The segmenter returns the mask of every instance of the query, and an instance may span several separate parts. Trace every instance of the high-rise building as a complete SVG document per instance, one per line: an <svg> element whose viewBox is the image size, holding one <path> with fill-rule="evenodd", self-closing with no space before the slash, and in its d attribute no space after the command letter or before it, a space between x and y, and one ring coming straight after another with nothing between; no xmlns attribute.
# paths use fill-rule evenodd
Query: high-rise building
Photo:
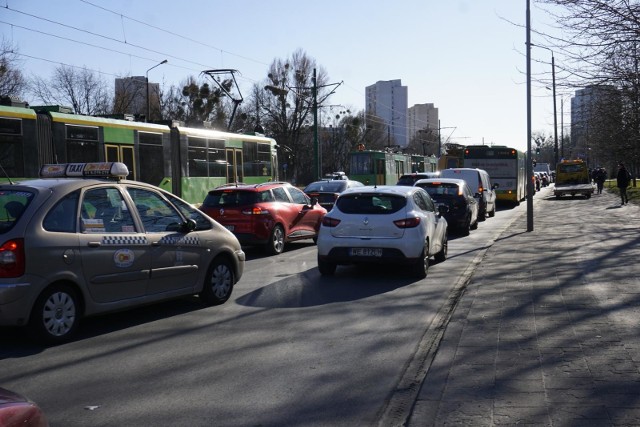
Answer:
<svg viewBox="0 0 640 427"><path fill-rule="evenodd" d="M401 85L401 79L386 81L379 81L372 85L366 87L365 94L366 98L365 109L366 116L374 115L383 121L387 128L388 141L386 146L393 146L406 147L408 143L407 122L408 96L408 88Z"/></svg>
<svg viewBox="0 0 640 427"><path fill-rule="evenodd" d="M408 137L409 141L417 137L420 133L431 141L438 136L439 126L438 108L435 107L433 103L426 103L424 104L416 104L413 106L408 108L408 118L407 122L408 130Z"/></svg>
<svg viewBox="0 0 640 427"><path fill-rule="evenodd" d="M620 93L613 85L592 85L575 91L575 95L571 99L571 157L587 159L596 157L596 153L591 152L597 149L601 151L606 143L606 139L615 133L615 130L620 128L621 112L621 104Z"/></svg>
<svg viewBox="0 0 640 427"><path fill-rule="evenodd" d="M115 79L115 111L122 114L130 114L144 116L146 117L148 108L150 109L151 117L146 119L159 118L160 114L159 87L159 83L148 83L145 76L133 76L131 77ZM150 101L149 107L147 104L147 93Z"/></svg>

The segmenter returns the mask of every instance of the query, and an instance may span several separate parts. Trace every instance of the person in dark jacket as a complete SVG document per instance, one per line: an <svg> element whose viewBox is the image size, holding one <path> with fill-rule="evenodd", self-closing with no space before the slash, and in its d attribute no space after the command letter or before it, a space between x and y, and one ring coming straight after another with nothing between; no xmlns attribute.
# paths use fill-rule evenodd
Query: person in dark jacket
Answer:
<svg viewBox="0 0 640 427"><path fill-rule="evenodd" d="M616 178L617 182L617 186L619 189L621 197L621 201L622 201L621 205L624 205L628 203L628 196L626 190L629 185L631 177L624 164L620 162L618 172Z"/></svg>

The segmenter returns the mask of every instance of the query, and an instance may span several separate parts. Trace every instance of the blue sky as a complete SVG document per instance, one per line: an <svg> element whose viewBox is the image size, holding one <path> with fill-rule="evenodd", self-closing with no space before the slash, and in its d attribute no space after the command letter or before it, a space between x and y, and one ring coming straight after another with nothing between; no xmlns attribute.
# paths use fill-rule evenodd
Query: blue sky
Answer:
<svg viewBox="0 0 640 427"><path fill-rule="evenodd" d="M433 103L439 110L443 139L463 144L497 144L526 149L526 115L525 0L400 0L396 2L373 0L328 0L313 3L288 0L225 0L184 0L180 2L165 0L0 0L0 26L3 36L18 46L23 68L27 73L50 77L53 69L61 63L100 71L108 82L121 75L144 75L147 70L164 59L169 62L148 72L150 81L178 84L190 75L197 76L203 69L232 68L240 71L238 81L246 97L253 82L263 82L273 58L285 58L301 48L327 71L331 83L343 82L328 102L347 106L353 111L364 109L365 87L381 80L400 79L408 88L409 106L419 103ZM534 85L532 92L532 130L553 134L553 101L551 92L542 85ZM532 65L533 74L550 73L550 52L534 48ZM546 16L532 1L531 20L533 29L546 30ZM565 100L565 126L569 123L568 96ZM71 41L79 40L92 46Z"/></svg>

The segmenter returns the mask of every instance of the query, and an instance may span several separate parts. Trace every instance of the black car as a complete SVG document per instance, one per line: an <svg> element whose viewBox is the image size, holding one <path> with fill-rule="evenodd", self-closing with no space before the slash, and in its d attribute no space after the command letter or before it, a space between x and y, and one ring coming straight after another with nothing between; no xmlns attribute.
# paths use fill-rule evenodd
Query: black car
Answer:
<svg viewBox="0 0 640 427"><path fill-rule="evenodd" d="M439 172L414 172L416 173L407 174L400 176L396 185L413 186L418 180L425 179L438 178L440 174Z"/></svg>
<svg viewBox="0 0 640 427"><path fill-rule="evenodd" d="M448 211L445 211L444 216L451 229L459 232L463 235L469 235L471 229L476 229L478 225L478 201L471 192L465 181L460 179L444 178L439 179L421 179L414 184L426 190L437 205L444 205L448 207Z"/></svg>
<svg viewBox="0 0 640 427"><path fill-rule="evenodd" d="M307 185L303 191L310 197L318 199L318 203L328 211L332 209L336 199L337 199L338 195L348 188L364 186L361 182L347 179L328 179L313 182Z"/></svg>

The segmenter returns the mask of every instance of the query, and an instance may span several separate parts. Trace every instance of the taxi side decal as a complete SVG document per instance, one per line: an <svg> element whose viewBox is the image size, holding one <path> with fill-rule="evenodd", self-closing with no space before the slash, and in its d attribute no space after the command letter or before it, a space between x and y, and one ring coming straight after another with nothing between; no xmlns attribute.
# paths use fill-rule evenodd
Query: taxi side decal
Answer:
<svg viewBox="0 0 640 427"><path fill-rule="evenodd" d="M102 241L102 245L109 246L138 245L147 245L147 239L145 236L131 235L111 235L107 236L103 236Z"/></svg>
<svg viewBox="0 0 640 427"><path fill-rule="evenodd" d="M199 237L197 236L165 236L160 239L159 243L162 244L168 245L191 246L200 246Z"/></svg>

